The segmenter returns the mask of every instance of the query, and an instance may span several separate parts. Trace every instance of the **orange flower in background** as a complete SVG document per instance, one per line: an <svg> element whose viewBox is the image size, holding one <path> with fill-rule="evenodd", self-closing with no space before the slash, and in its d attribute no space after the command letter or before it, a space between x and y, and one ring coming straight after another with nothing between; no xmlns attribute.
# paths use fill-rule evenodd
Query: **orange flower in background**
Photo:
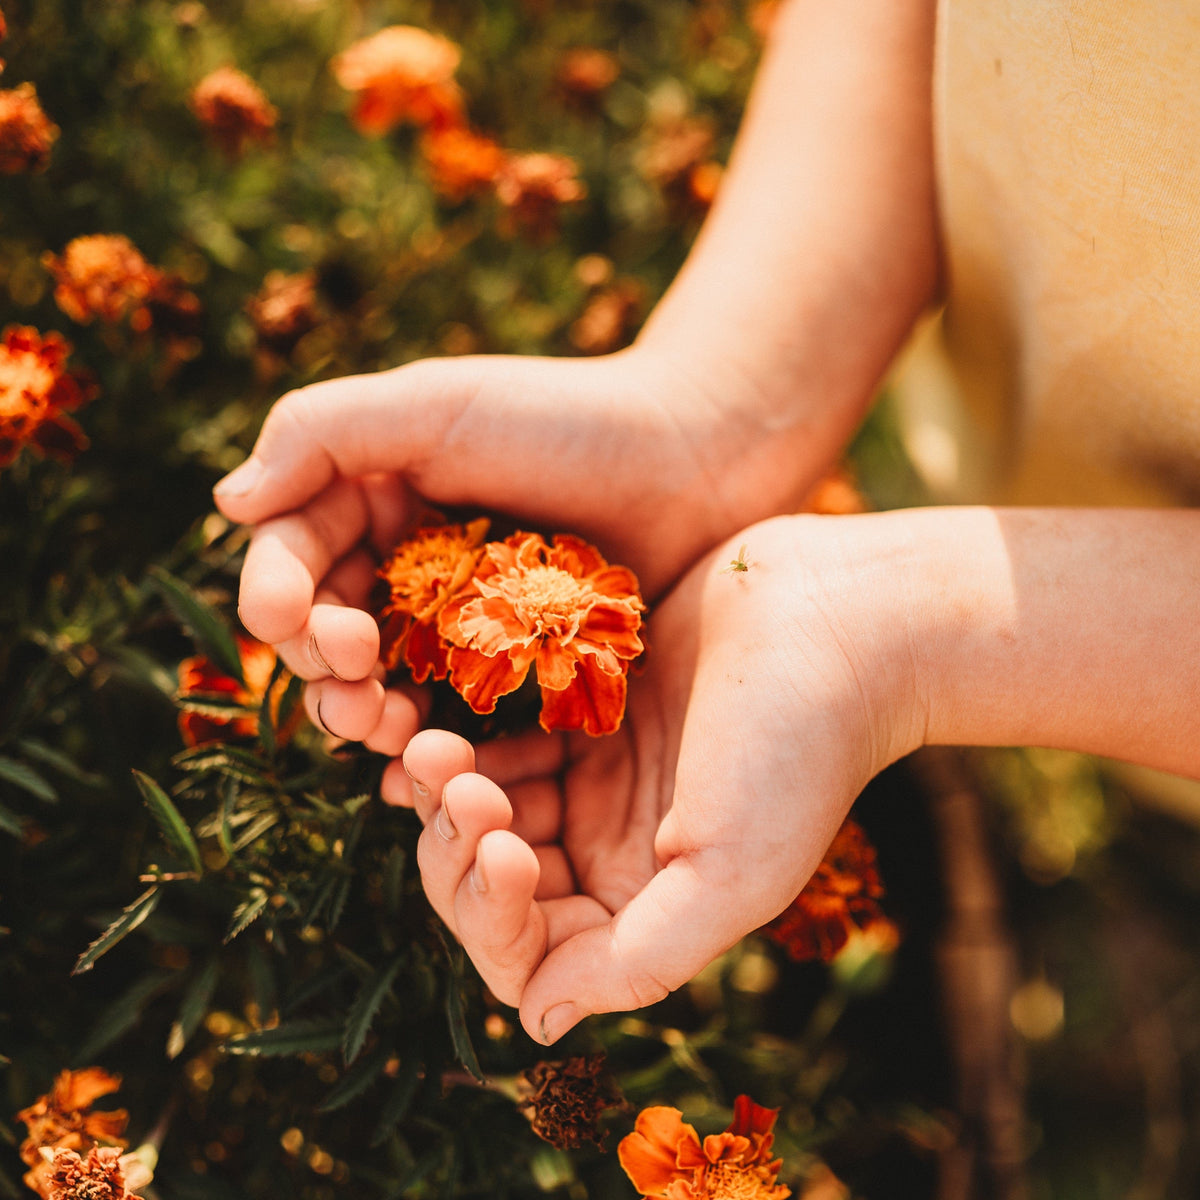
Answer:
<svg viewBox="0 0 1200 1200"><path fill-rule="evenodd" d="M340 86L357 95L351 120L362 133L379 137L405 122L423 126L437 126L463 123L463 103L461 93L453 78L462 54L453 42L414 26L390 26L348 47L332 61L332 69Z"/></svg>
<svg viewBox="0 0 1200 1200"><path fill-rule="evenodd" d="M182 710L177 718L180 732L186 744L192 746L207 742L254 737L258 732L258 712L265 698L278 659L272 647L240 633L236 639L245 685L240 683L205 656L193 656L180 663L177 697L181 702L196 706ZM272 714L278 719L279 706L290 679L288 672L283 672L272 690ZM251 711L244 713L224 714L216 702L211 708L204 709L205 696ZM278 735L281 742L289 737L299 720L300 710L298 706Z"/></svg>
<svg viewBox="0 0 1200 1200"><path fill-rule="evenodd" d="M420 147L435 191L451 202L458 203L469 195L492 187L505 161L505 153L496 142L463 126L430 128L422 138Z"/></svg>
<svg viewBox="0 0 1200 1200"><path fill-rule="evenodd" d="M248 75L230 66L224 66L212 72L197 84L190 97L190 107L225 154L231 158L239 158L250 143L266 143L271 140L278 113L260 88Z"/></svg>
<svg viewBox="0 0 1200 1200"><path fill-rule="evenodd" d="M784 948L794 961L820 960L828 963L846 945L852 934L880 922L890 923L876 902L884 895L884 887L876 863L876 852L859 823L848 819L839 831L810 881L787 909L761 929L761 933Z"/></svg>
<svg viewBox="0 0 1200 1200"><path fill-rule="evenodd" d="M323 317L316 287L316 277L313 271L291 274L276 270L267 274L258 293L247 302L245 307L253 325L259 346L279 356L287 356L302 337L316 327Z"/></svg>
<svg viewBox="0 0 1200 1200"><path fill-rule="evenodd" d="M131 310L138 308L154 289L158 274L126 236L117 234L96 234L78 237L69 242L60 257L48 253L43 256L43 263L56 279L55 300L62 311L77 322L86 323L97 317L106 322L115 323Z"/></svg>
<svg viewBox="0 0 1200 1200"><path fill-rule="evenodd" d="M646 298L645 286L637 279L621 278L599 291L590 298L584 311L572 325L569 334L571 342L581 353L593 355L610 353L626 342L641 317Z"/></svg>
<svg viewBox="0 0 1200 1200"><path fill-rule="evenodd" d="M382 611L381 660L389 670L396 668L402 656L411 670L415 681L422 684L430 677L445 679L448 669L445 647L437 632L437 619L444 606L467 585L483 555L483 546L490 522L484 517L464 525L451 525L421 529L395 549L378 574L389 584L389 598Z"/></svg>
<svg viewBox="0 0 1200 1200"><path fill-rule="evenodd" d="M60 335L53 331L43 336L34 328L9 326L0 341L0 469L11 463L24 446L65 458L88 445L81 428L65 413L77 408L93 397L95 389L86 373L65 367L73 347Z"/></svg>
<svg viewBox="0 0 1200 1200"><path fill-rule="evenodd" d="M623 1138L618 1148L619 1162L645 1200L663 1196L671 1200L782 1200L792 1194L788 1187L775 1183L782 1161L770 1158L778 1110L761 1107L744 1094L735 1100L732 1122L724 1132L701 1139L694 1128L683 1121L679 1109L658 1106L645 1109L638 1116L633 1133Z"/></svg>
<svg viewBox="0 0 1200 1200"><path fill-rule="evenodd" d="M493 712L497 698L518 689L534 665L543 700L539 721L546 731L582 729L595 737L616 731L624 715L628 664L644 650L638 634L644 609L635 576L625 567L610 566L597 550L575 536L557 535L549 546L539 535L517 532L503 542L489 543L477 570L465 588L446 604L438 618L438 631L447 642L451 683L478 714Z"/></svg>
<svg viewBox="0 0 1200 1200"><path fill-rule="evenodd" d="M98 1147L90 1150L85 1159L72 1149L58 1149L49 1165L47 1200L141 1200L129 1190L120 1150L113 1147Z"/></svg>
<svg viewBox="0 0 1200 1200"><path fill-rule="evenodd" d="M42 110L33 83L23 83L15 89L0 89L0 172L11 174L43 170L47 164L51 149L61 132Z"/></svg>
<svg viewBox="0 0 1200 1200"><path fill-rule="evenodd" d="M575 161L567 156L538 152L523 154L508 154L496 180L496 197L509 213L506 232L522 231L536 238L548 237L557 230L560 209L564 205L582 200L586 195L586 186L579 180Z"/></svg>
<svg viewBox="0 0 1200 1200"><path fill-rule="evenodd" d="M615 81L620 73L620 67L615 55L595 47L577 47L567 52L563 57L556 73L556 82L559 92L568 99L586 107L592 106Z"/></svg>

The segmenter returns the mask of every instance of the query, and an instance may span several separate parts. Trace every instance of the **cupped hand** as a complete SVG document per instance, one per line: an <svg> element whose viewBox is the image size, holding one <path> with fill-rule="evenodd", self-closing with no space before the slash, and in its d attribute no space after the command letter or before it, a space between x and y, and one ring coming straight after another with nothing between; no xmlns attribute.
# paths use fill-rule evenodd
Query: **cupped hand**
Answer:
<svg viewBox="0 0 1200 1200"><path fill-rule="evenodd" d="M696 566L651 616L646 670L630 679L625 722L612 737L531 732L478 747L438 729L420 732L384 776L384 799L414 806L425 824L417 852L427 895L500 999L517 1007L530 1035L548 1044L590 1013L633 1009L661 999L746 934L782 911L811 875L861 788L883 766L919 743L919 707L906 634L906 600L890 570L890 517L783 518L761 523L722 548Z"/></svg>
<svg viewBox="0 0 1200 1200"><path fill-rule="evenodd" d="M584 537L637 573L648 599L660 594L697 556L747 522L786 509L824 463L801 478L790 439L778 437L778 422L735 370L700 369L663 350L634 347L617 355L592 360L474 357L420 361L391 371L316 384L285 395L270 412L250 458L216 487L216 503L231 520L256 525L242 573L239 612L250 633L276 646L289 668L308 681L307 710L331 732L394 755L416 728L415 708L404 696L384 690L376 663L379 639L367 605L375 564L431 506L474 506Z"/></svg>

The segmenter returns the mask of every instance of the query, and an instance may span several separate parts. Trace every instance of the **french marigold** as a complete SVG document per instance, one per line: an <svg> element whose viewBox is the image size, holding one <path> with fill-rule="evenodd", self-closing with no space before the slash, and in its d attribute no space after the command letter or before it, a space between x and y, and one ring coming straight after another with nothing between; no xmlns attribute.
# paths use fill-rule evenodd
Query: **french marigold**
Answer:
<svg viewBox="0 0 1200 1200"><path fill-rule="evenodd" d="M230 66L223 66L210 73L195 86L190 96L190 107L224 153L231 158L239 158L250 143L266 143L271 140L278 113L256 82L244 73Z"/></svg>
<svg viewBox="0 0 1200 1200"><path fill-rule="evenodd" d="M357 96L351 118L358 129L366 135L381 136L405 122L421 126L461 125L463 118L462 95L453 77L462 56L459 47L449 40L414 26L390 26L349 46L334 59L331 67L339 85Z"/></svg>
<svg viewBox="0 0 1200 1200"><path fill-rule="evenodd" d="M559 64L556 74L556 84L560 93L568 99L582 106L591 106L616 80L620 71L618 60L611 53L595 47L576 47L566 52Z"/></svg>
<svg viewBox="0 0 1200 1200"><path fill-rule="evenodd" d="M183 741L190 746L215 741L255 737L258 732L258 713L264 701L278 658L270 646L239 633L236 640L244 681L244 685L203 655L186 658L179 666L177 698L183 706L178 717L178 724ZM272 713L277 720L282 697L291 678L285 670L276 683L271 694ZM298 706L278 733L279 741L287 740L301 716ZM248 711L241 713L222 713L220 701ZM205 705L206 696L215 699L211 707Z"/></svg>
<svg viewBox="0 0 1200 1200"><path fill-rule="evenodd" d="M694 1127L684 1122L680 1110L662 1106L648 1107L638 1115L634 1131L620 1142L617 1155L624 1170L645 1200L664 1197L668 1200L782 1200L792 1194L789 1188L776 1182L783 1161L770 1158L778 1110L764 1108L743 1094L735 1100L732 1122L724 1132L700 1139Z"/></svg>
<svg viewBox="0 0 1200 1200"><path fill-rule="evenodd" d="M48 163L51 150L60 133L59 128L47 117L40 104L33 83L24 83L13 89L0 89L0 172L11 174L43 170Z"/></svg>
<svg viewBox="0 0 1200 1200"><path fill-rule="evenodd" d="M508 154L496 178L495 195L509 215L503 231L510 233L521 231L535 238L550 237L557 229L561 206L582 200L586 195L586 187L578 177L576 161L567 156L541 152Z"/></svg>
<svg viewBox="0 0 1200 1200"><path fill-rule="evenodd" d="M95 318L113 324L143 303L155 287L157 274L127 236L116 234L93 234L75 238L66 245L61 256L45 253L43 263L55 278L55 301L64 313L79 323L88 323Z"/></svg>
<svg viewBox="0 0 1200 1200"><path fill-rule="evenodd" d="M428 129L421 141L420 147L434 190L449 201L457 203L474 193L491 188L505 161L505 153L496 142L462 125Z"/></svg>
<svg viewBox="0 0 1200 1200"><path fill-rule="evenodd" d="M25 445L64 459L87 445L87 439L77 424L66 413L79 407L94 396L96 388L84 371L67 369L66 362L72 351L71 344L55 331L42 335L34 328L9 326L0 340L0 469L10 464Z"/></svg>
<svg viewBox="0 0 1200 1200"><path fill-rule="evenodd" d="M622 1106L625 1102L616 1081L604 1072L605 1054L577 1055L560 1062L541 1062L522 1072L518 1079L518 1090L522 1097L519 1107L529 1119L533 1130L539 1137L559 1149L577 1149L588 1143L603 1147L604 1136L597 1127L597 1121L604 1111Z"/></svg>
<svg viewBox="0 0 1200 1200"><path fill-rule="evenodd" d="M449 645L447 656L451 683L477 713L492 713L498 697L518 689L534 665L542 699L539 722L546 731L581 729L594 736L615 732L624 716L627 667L644 649L638 634L644 609L634 574L624 567L609 565L595 548L572 535L556 535L549 546L538 534L517 532L502 542L490 542L471 580L440 611L437 630Z"/></svg>
<svg viewBox="0 0 1200 1200"><path fill-rule="evenodd" d="M113 1147L96 1147L89 1150L85 1159L72 1149L59 1149L54 1153L49 1172L47 1200L142 1200L128 1190L120 1149Z"/></svg>
<svg viewBox="0 0 1200 1200"><path fill-rule="evenodd" d="M253 325L259 346L279 356L287 356L302 337L316 327L322 319L321 305L317 294L315 273L311 271L292 274L272 270L266 276L258 293L247 302L245 308Z"/></svg>
<svg viewBox="0 0 1200 1200"><path fill-rule="evenodd" d="M887 919L877 902L885 893L874 850L861 826L848 818L831 844L812 878L788 908L759 931L781 946L794 961L820 960L828 963L844 948L853 933Z"/></svg>
<svg viewBox="0 0 1200 1200"><path fill-rule="evenodd" d="M416 682L423 683L430 677L445 679L448 669L446 648L437 631L437 617L444 607L470 580L483 555L484 542L490 523L483 517L467 524L422 528L395 549L378 573L389 586L389 597L382 610L381 659L387 669L394 670L403 656Z"/></svg>
<svg viewBox="0 0 1200 1200"><path fill-rule="evenodd" d="M128 1144L122 1137L128 1118L127 1110L92 1111L96 1101L118 1090L121 1079L96 1066L76 1071L66 1070L59 1073L49 1091L16 1115L16 1119L24 1124L28 1132L19 1149L21 1159L30 1169L23 1178L27 1185L44 1198L50 1195L51 1162L42 1153L62 1150L87 1151L98 1145L113 1147L116 1154Z"/></svg>

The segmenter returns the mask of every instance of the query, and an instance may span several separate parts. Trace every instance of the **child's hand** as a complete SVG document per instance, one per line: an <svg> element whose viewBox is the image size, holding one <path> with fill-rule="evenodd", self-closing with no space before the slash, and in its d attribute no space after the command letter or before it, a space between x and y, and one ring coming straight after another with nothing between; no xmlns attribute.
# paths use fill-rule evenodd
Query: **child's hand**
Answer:
<svg viewBox="0 0 1200 1200"><path fill-rule="evenodd" d="M880 768L920 742L904 600L882 548L888 518L796 518L767 521L746 531L696 567L651 617L646 672L630 678L627 716L619 733L605 738L534 732L471 749L463 739L437 729L419 733L384 777L384 799L415 806L426 826L417 851L426 893L499 998L518 1007L529 1034L549 1043L589 1013L630 1009L654 1002L689 979L722 951L786 907L812 873L859 791ZM746 570L726 570L744 541Z"/></svg>

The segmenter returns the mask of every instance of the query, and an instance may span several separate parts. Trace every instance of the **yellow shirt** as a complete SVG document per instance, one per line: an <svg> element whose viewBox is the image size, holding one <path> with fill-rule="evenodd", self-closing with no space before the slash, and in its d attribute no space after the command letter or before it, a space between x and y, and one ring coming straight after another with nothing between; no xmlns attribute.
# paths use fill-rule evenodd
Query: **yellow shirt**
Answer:
<svg viewBox="0 0 1200 1200"><path fill-rule="evenodd" d="M899 391L911 450L941 499L1019 503L1200 503L1200 0L941 0L934 96L939 194L947 270L947 308L899 370Z"/></svg>

